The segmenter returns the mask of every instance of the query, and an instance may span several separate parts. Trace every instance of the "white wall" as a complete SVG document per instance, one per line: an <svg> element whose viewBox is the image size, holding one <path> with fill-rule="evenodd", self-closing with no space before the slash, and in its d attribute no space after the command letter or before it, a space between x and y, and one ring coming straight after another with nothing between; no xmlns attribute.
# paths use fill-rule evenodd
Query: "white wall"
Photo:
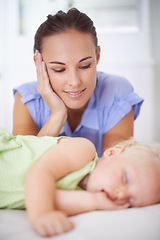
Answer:
<svg viewBox="0 0 160 240"><path fill-rule="evenodd" d="M160 19L160 1L158 0L152 0L151 3L151 26L152 44L152 51L153 57L155 61L154 70L154 102L155 100L154 109L155 114L154 131L154 137L156 141L160 141L160 25L159 27Z"/></svg>
<svg viewBox="0 0 160 240"><path fill-rule="evenodd" d="M1 114L0 121L0 126L4 127L11 132L12 130L12 112L14 101L12 90L14 87L22 83L35 80L36 76L35 71L33 57L33 37L27 36L19 35L19 25L18 0L0 0L0 16L3 16L2 25L0 29L1 33L0 34L1 36L0 41L2 48L0 60L0 66L3 65L0 71L0 75L2 76L0 80L0 110Z"/></svg>
<svg viewBox="0 0 160 240"><path fill-rule="evenodd" d="M156 54L160 49L157 39L159 37L157 19L159 20L160 5L160 1L156 0L141 0L141 16L140 31L136 33L116 34L107 34L98 32L99 42L101 46L101 57L98 69L110 73L121 75L129 79L137 93L143 97L145 101L142 107L141 114L135 122L135 136L138 140L151 142L156 140L160 142L160 129L159 124L160 116L159 91L160 89L158 68L160 63L159 58L160 54ZM34 66L32 48L33 50L33 37L24 35L20 36L18 33L18 0L0 0L0 10L3 6L3 16L5 20L3 23L3 29L1 28L3 44L2 55L3 56L0 61L0 73L2 76L0 79L0 100L1 104L0 109L1 114L0 125L12 132L12 115L13 103L12 88L24 82L35 80L36 76ZM156 43L155 49L152 48Z"/></svg>
<svg viewBox="0 0 160 240"><path fill-rule="evenodd" d="M99 35L102 52L100 64L99 68L108 72L122 75L129 79L133 86L136 92L145 99L144 103L141 110L141 114L135 122L135 135L136 139L143 141L154 141L154 99L153 100L154 92L154 61L152 57L151 41L150 26L150 8L149 1L141 1L141 16L140 20L141 22L140 26L141 28L138 33L127 34L115 34L105 35L103 34Z"/></svg>

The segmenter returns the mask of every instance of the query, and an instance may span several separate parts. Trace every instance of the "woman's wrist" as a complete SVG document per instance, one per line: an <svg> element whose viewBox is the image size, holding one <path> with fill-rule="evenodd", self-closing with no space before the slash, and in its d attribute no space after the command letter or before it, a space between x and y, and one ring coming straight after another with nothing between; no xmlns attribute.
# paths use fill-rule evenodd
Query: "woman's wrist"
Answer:
<svg viewBox="0 0 160 240"><path fill-rule="evenodd" d="M59 134L61 130L67 119L67 115L62 113L59 113L55 114L51 114L50 116L39 132L37 136L50 136L57 137Z"/></svg>
<svg viewBox="0 0 160 240"><path fill-rule="evenodd" d="M62 112L62 110L52 113L51 113L50 117L52 120L53 121L57 121L58 126L60 124L62 127L64 125L67 119L67 111L65 108Z"/></svg>

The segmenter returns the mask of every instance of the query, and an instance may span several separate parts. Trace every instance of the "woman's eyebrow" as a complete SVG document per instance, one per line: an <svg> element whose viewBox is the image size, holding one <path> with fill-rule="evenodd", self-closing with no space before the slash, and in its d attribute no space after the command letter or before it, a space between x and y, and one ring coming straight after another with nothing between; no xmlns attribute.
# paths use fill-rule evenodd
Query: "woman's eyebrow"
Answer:
<svg viewBox="0 0 160 240"><path fill-rule="evenodd" d="M90 56L83 58L79 61L79 63L88 59L93 58Z"/></svg>
<svg viewBox="0 0 160 240"><path fill-rule="evenodd" d="M65 65L65 63L57 61L52 61L48 63L51 64L56 64Z"/></svg>
<svg viewBox="0 0 160 240"><path fill-rule="evenodd" d="M50 64L54 64L67 65L65 63L58 61L52 61L48 63ZM90 56L83 58L79 61L79 63L88 59L93 58Z"/></svg>

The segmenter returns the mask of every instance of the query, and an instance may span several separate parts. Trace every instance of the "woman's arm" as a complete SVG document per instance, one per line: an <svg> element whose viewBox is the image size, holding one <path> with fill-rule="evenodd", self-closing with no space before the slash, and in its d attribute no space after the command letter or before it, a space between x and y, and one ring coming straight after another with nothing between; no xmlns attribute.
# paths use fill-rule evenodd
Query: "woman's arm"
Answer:
<svg viewBox="0 0 160 240"><path fill-rule="evenodd" d="M36 135L40 137L41 136L52 136L56 137L59 135L60 131L65 123L67 119L67 109L64 103L63 102L53 90L51 86L45 65L46 64L42 61L42 57L38 50L35 56L35 62L36 66L37 74L38 89L37 90L49 107L51 112L50 116L39 132L38 128L32 118L26 105L21 102L21 97L22 97L18 92L16 93L14 106L13 113L13 135Z"/></svg>
<svg viewBox="0 0 160 240"><path fill-rule="evenodd" d="M133 107L132 109L118 124L106 133L104 134L103 141L103 151L108 148L114 145L123 140L127 140L129 138L133 136L134 122L134 118Z"/></svg>
<svg viewBox="0 0 160 240"><path fill-rule="evenodd" d="M62 112L60 112L56 114L51 114L49 118L39 132L38 128L32 118L26 105L27 104L23 104L21 100L22 96L17 92L15 96L15 99L13 111L13 132L12 130L13 135L26 135L45 136L52 136L57 137L66 120L66 119Z"/></svg>
<svg viewBox="0 0 160 240"><path fill-rule="evenodd" d="M14 105L13 112L13 132L12 130L13 135L37 135L38 133L38 128L31 117L31 116L27 107L25 103L24 105L21 100L22 96L17 92L16 92Z"/></svg>
<svg viewBox="0 0 160 240"><path fill-rule="evenodd" d="M65 139L61 139L59 143L53 148L47 152L33 165L29 171L26 179L25 190L25 199L26 207L28 214L30 220L34 228L40 235L45 236L49 236L62 233L69 230L74 226L71 222L67 217L65 212L60 209L56 209L55 198L56 192L55 185L56 181L64 176L69 173L77 170L81 168L85 165L95 157L95 147L89 140L81 138L69 138Z"/></svg>

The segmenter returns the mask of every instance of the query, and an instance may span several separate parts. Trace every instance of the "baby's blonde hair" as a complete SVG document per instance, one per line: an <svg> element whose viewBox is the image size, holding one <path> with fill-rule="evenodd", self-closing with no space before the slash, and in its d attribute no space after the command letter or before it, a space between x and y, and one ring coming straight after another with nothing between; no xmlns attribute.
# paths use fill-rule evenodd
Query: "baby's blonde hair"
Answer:
<svg viewBox="0 0 160 240"><path fill-rule="evenodd" d="M121 145L125 147L123 148L131 148L135 150L137 149L138 150L144 151L150 153L148 154L152 154L153 158L157 160L158 160L159 164L160 162L160 143L156 143L150 144L141 143L137 141L132 138L129 139L124 141L119 142L118 145Z"/></svg>

